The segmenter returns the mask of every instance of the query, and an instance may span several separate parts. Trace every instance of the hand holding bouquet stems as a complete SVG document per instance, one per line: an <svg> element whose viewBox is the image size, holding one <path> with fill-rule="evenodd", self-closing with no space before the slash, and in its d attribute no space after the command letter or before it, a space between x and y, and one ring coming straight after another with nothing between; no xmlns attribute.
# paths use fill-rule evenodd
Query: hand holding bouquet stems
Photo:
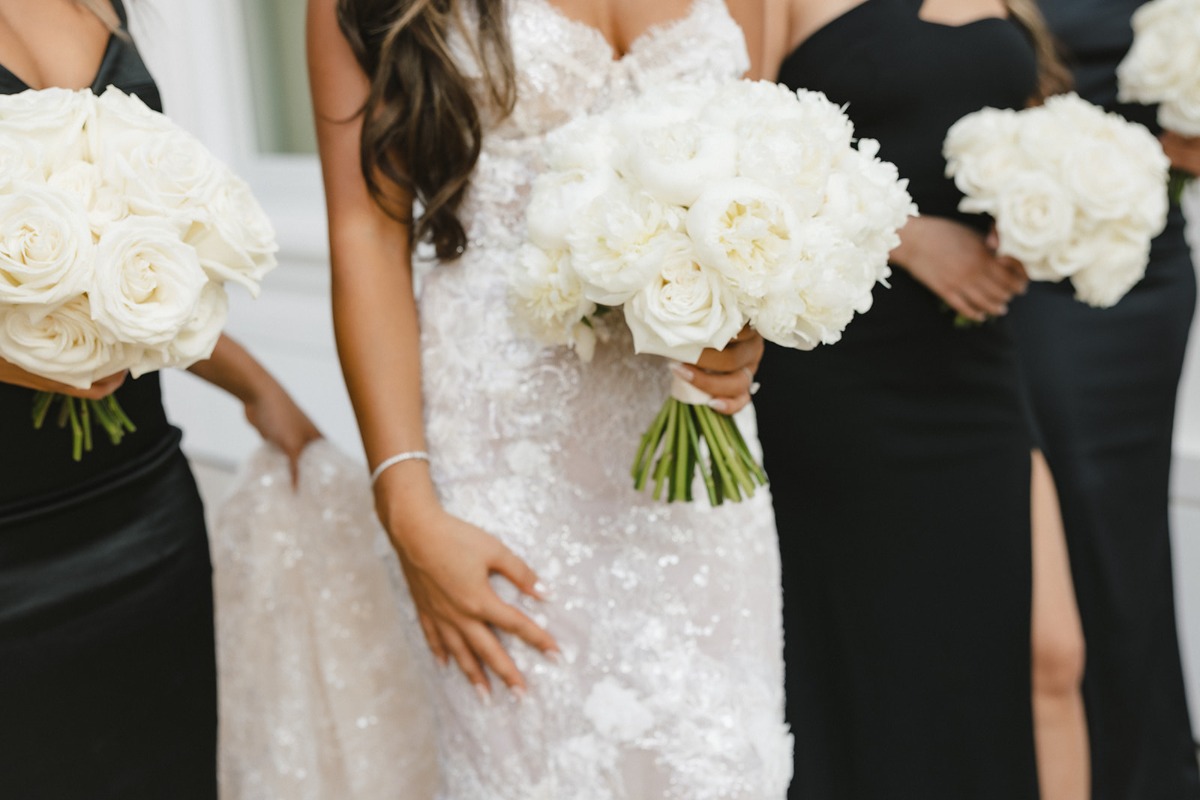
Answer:
<svg viewBox="0 0 1200 800"><path fill-rule="evenodd" d="M619 310L637 352L693 365L706 349L722 350L748 325L769 341L802 350L836 342L853 316L870 308L874 286L889 275L888 254L898 241L896 232L916 210L894 166L877 158L878 143L854 139L852 125L842 111L819 93L792 91L772 83L739 81L722 84L661 86L602 114L578 120L556 131L546 153L547 170L537 182L527 212L529 239L513 274L512 303L516 323L544 343L571 346L584 361L591 359L605 310ZM690 500L697 470L712 503L744 499L766 480L733 420L706 405L711 398L680 380L643 439L633 467L634 483L670 500Z"/></svg>
<svg viewBox="0 0 1200 800"><path fill-rule="evenodd" d="M988 109L966 116L951 128L946 140L947 173L966 197L959 206L963 212L989 214L995 219L999 255L1019 260L1031 280L1055 282L1071 279L1078 299L1096 307L1110 307L1120 300L1145 274L1152 240L1165 228L1168 210L1167 185L1168 163L1157 140L1145 128L1099 108L1073 94L1051 97L1044 105L1019 111Z"/></svg>
<svg viewBox="0 0 1200 800"><path fill-rule="evenodd" d="M277 247L271 225L245 184L187 133L137 99L110 87L103 95L59 89L36 90L0 97L0 255L0 358L31 375L54 382L54 386L36 396L32 413L37 428L50 420L72 430L74 459L91 449L93 425L101 428L115 445L135 428L111 393L95 398L62 393L59 384L85 391L108 376L127 373L134 377L166 367L186 367L211 355L229 311L224 284L233 280L256 294L263 276L274 266Z"/></svg>
<svg viewBox="0 0 1200 800"><path fill-rule="evenodd" d="M1117 70L1120 101L1158 105L1158 122L1168 133L1163 143L1175 166L1172 176L1171 196L1178 203L1187 182L1200 172L1195 153L1196 137L1200 137L1200 0L1153 0L1139 7L1132 17L1134 44ZM1193 143L1190 149L1185 144L1189 137Z"/></svg>

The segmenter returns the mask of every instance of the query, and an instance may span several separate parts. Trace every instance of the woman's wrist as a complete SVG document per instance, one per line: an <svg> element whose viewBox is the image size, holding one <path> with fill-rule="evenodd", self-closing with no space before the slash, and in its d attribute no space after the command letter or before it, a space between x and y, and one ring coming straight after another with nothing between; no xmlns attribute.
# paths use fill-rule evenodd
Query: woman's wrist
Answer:
<svg viewBox="0 0 1200 800"><path fill-rule="evenodd" d="M442 509L431 476L428 461L413 459L396 464L383 472L373 486L377 514L392 538L398 545L408 544L426 527L425 522Z"/></svg>

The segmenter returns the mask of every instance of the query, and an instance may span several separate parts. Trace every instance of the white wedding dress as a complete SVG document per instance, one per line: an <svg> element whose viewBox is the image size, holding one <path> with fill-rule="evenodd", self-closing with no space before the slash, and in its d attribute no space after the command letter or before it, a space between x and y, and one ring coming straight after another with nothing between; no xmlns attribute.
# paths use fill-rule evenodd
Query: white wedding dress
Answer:
<svg viewBox="0 0 1200 800"><path fill-rule="evenodd" d="M294 694L320 693L320 669L334 676L334 690L319 698L329 717L343 697L353 709L329 739L359 759L357 769L384 770L366 783L394 786L396 799L430 800L425 749L435 743L438 800L783 800L791 772L791 739L784 724L780 578L773 514L766 490L740 505L663 504L633 490L628 472L641 435L668 394L670 380L661 359L634 356L628 334L616 333L587 365L565 349L547 348L520 336L509 322L508 279L524 231L524 210L547 135L570 120L664 82L736 78L749 66L743 37L721 0L696 0L685 18L653 29L617 61L601 33L562 14L545 0L510 0L508 25L519 83L515 112L498 122L486 115L483 150L462 215L471 245L461 260L424 269L419 292L428 441L434 477L447 510L497 535L536 570L551 592L545 604L523 599L502 579L494 579L499 592L553 632L565 656L558 666L509 636L504 642L531 686L522 702L497 685L495 703L485 707L457 668L439 669L421 640L408 597L397 595L410 643L390 685L386 664L402 649L378 598L362 594L386 569L376 555L365 555L350 569L338 547L370 549L372 536L355 534L371 511L366 486L338 488L329 454L318 451L308 492L316 499L310 513L295 514L298 530L276 531L261 487L246 486L219 531L237 568L245 572L247 559L232 555L256 537L273 539L258 556L261 569L279 571L269 551L290 552L313 573L301 589L320 610L310 625L332 627L323 638L309 628L293 643L239 620L240 634L222 635L222 679L236 696L237 723L223 721L224 750L242 772L223 781L247 787L269 781L245 754L272 749L274 762L286 761L278 744L306 739L315 704L283 698L269 729L252 734L255 697L281 690L251 686L237 649L270 637L273 668L289 662ZM260 613L267 628L282 624L264 596L239 608ZM479 78L467 41L453 43L466 72ZM236 594L222 579L218 555L219 618ZM316 779L307 768L286 797L302 797L298 786ZM385 797L345 789L337 797ZM358 602L358 616L333 603ZM753 435L753 416L747 414L742 427ZM481 78L477 100L487 103Z"/></svg>

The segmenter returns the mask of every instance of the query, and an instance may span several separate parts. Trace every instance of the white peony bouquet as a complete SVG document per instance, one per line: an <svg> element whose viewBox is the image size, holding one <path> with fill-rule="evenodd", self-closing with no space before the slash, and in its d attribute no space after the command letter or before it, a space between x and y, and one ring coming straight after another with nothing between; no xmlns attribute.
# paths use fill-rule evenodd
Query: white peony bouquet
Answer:
<svg viewBox="0 0 1200 800"><path fill-rule="evenodd" d="M556 132L548 145L546 170L536 183L527 211L529 243L523 248L512 286L514 317L527 332L546 343L571 346L586 361L594 352L599 314L620 310L637 352L695 363L705 348L723 349L747 324L780 346L804 349L837 342L854 315L870 309L873 287L889 275L888 254L898 243L897 231L916 210L894 166L877 158L878 143L866 139L854 144L852 125L844 113L819 93L791 91L774 83L738 81L715 85L658 87L605 113L575 121ZM677 378L671 396L643 439L632 473L639 491L653 479L655 497L690 501L697 469L713 504L748 496L767 479L732 420L705 405L711 399Z"/></svg>
<svg viewBox="0 0 1200 800"><path fill-rule="evenodd" d="M30 372L81 389L99 379L128 369L134 377L166 367L186 367L211 355L227 316L226 282L240 283L255 295L264 274L275 265L276 240L269 221L247 186L193 137L136 98L111 87L99 98L90 91L47 89L0 97L0 357ZM97 402L40 392L34 403L34 424L40 429L56 404L58 423L73 430L75 460L92 447L92 424L101 426L115 444L135 428L113 397Z"/></svg>
<svg viewBox="0 0 1200 800"><path fill-rule="evenodd" d="M1157 140L1144 128L1071 94L1049 98L1044 105L1019 111L986 109L967 116L951 127L945 145L948 174L966 196L959 208L965 212L990 214L995 220L1000 253L1022 261L1031 280L1055 282L1070 278L1078 299L1096 307L1112 307L1144 276L1152 241L1165 227L1168 208L1166 185L1169 165Z"/></svg>
<svg viewBox="0 0 1200 800"><path fill-rule="evenodd" d="M1132 18L1134 41L1130 51L1117 69L1120 101L1151 105L1158 104L1158 121L1165 129L1190 137L1200 136L1200 0L1153 0L1138 8ZM1177 171L1173 179L1172 194L1178 199L1189 176Z"/></svg>

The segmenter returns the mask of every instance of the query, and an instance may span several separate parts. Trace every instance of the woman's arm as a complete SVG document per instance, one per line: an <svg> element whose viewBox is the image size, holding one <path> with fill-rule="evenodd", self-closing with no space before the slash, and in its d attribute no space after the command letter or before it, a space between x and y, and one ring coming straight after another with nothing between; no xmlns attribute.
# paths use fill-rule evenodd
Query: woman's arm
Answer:
<svg viewBox="0 0 1200 800"><path fill-rule="evenodd" d="M368 93L368 82L339 28L333 0L310 0L307 17L309 66L329 220L334 321L341 364L371 466L397 453L424 450L419 331L407 226L389 217L372 199L361 171L360 146L362 119L359 113ZM541 651L557 652L553 638L518 610L500 600L487 580L492 573L502 574L527 595L539 597L536 574L493 536L446 513L441 507L426 463L413 459L386 470L375 485L377 511L398 552L430 647L443 662L451 655L481 693L489 690L484 664L519 692L525 683L492 628L513 633Z"/></svg>
<svg viewBox="0 0 1200 800"><path fill-rule="evenodd" d="M294 484L298 477L298 463L305 446L321 437L321 433L278 381L238 343L226 335L222 335L209 359L193 365L189 371L239 399L244 405L247 418L265 440L280 448L289 458Z"/></svg>
<svg viewBox="0 0 1200 800"><path fill-rule="evenodd" d="M62 394L84 399L99 400L110 395L118 389L128 377L128 372L122 372L97 380L87 389L80 389L33 374L12 363L0 358L0 382L40 391Z"/></svg>
<svg viewBox="0 0 1200 800"><path fill-rule="evenodd" d="M900 233L901 243L891 254L892 263L902 267L964 317L981 323L990 316L1000 316L1006 313L1009 301L1016 295L1024 292L1029 280L1018 261L995 255L994 246L982 235L962 224L946 218L929 216L910 219Z"/></svg>
<svg viewBox="0 0 1200 800"><path fill-rule="evenodd" d="M1200 176L1200 137L1188 137L1169 131L1165 131L1160 138L1165 152L1174 168L1195 176Z"/></svg>

